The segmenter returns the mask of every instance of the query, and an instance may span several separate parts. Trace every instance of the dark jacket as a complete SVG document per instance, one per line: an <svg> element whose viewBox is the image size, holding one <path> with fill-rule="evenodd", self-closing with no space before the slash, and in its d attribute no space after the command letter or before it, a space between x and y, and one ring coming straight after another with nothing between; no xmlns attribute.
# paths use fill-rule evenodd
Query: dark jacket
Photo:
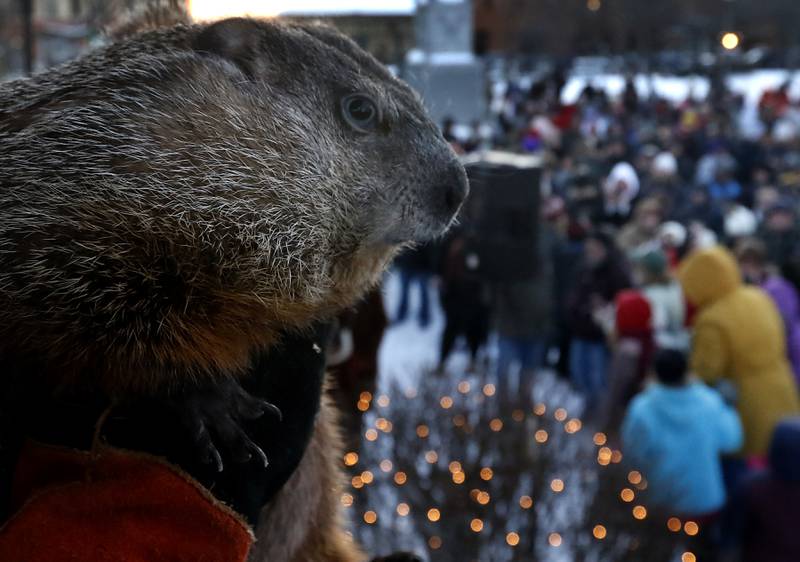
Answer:
<svg viewBox="0 0 800 562"><path fill-rule="evenodd" d="M740 531L743 542L743 558L745 562L795 562L800 560L800 535L797 531L797 523L800 519L800 416L785 420L777 426L771 444L769 454L769 469L755 475L745 482L742 491L734 508L742 513L740 521Z"/></svg>
<svg viewBox="0 0 800 562"><path fill-rule="evenodd" d="M594 320L593 313L599 304L612 302L617 294L631 285L628 272L618 257L613 252L609 258L599 265L592 267L584 265L578 273L575 286L569 299L568 308L569 319L573 336L580 339L599 341L603 341L605 337L603 330Z"/></svg>

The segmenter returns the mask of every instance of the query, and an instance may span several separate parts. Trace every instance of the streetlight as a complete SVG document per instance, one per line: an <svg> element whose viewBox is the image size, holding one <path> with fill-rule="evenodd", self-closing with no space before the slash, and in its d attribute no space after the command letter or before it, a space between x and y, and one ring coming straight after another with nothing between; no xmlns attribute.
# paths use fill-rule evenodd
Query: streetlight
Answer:
<svg viewBox="0 0 800 562"><path fill-rule="evenodd" d="M723 48L730 51L735 49L739 46L740 42L740 38L738 34L734 32L725 32L722 36L720 41Z"/></svg>

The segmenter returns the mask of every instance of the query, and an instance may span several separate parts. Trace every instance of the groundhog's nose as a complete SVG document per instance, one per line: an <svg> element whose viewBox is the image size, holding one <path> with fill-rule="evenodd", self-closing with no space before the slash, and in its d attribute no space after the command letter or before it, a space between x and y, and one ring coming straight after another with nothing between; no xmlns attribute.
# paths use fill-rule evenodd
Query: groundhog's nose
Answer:
<svg viewBox="0 0 800 562"><path fill-rule="evenodd" d="M434 190L434 196L438 204L438 213L449 222L456 214L469 193L469 186L466 175L460 165L450 173L446 181L439 184Z"/></svg>

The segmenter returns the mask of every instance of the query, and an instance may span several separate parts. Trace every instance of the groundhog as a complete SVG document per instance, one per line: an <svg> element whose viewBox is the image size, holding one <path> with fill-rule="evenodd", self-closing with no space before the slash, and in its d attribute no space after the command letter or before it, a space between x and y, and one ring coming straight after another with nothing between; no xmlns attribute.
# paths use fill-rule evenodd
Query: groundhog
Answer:
<svg viewBox="0 0 800 562"><path fill-rule="evenodd" d="M169 27L126 26L118 39L73 62L30 78L0 85L0 364L4 396L13 398L16 384L43 394L93 388L115 403L136 396L168 395L202 383L226 384L246 372L254 353L277 345L281 331L301 330L348 307L373 284L401 246L441 236L451 222L468 191L465 171L424 109L417 94L353 42L327 26L238 18L196 25L180 14ZM310 446L288 484L264 512L259 550L265 560L361 560L361 556L338 525L338 451L329 407L323 405ZM292 502L304 498L303 510Z"/></svg>

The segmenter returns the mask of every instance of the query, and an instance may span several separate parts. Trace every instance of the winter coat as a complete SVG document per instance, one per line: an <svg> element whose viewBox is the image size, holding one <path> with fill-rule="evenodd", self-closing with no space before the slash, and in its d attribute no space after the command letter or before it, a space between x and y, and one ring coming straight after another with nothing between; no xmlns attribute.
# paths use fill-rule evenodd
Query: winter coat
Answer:
<svg viewBox="0 0 800 562"><path fill-rule="evenodd" d="M781 317L768 295L758 288L745 286L733 256L725 249L719 246L695 252L685 260L679 271L679 278L688 300L698 308L692 343L691 367L695 373L708 383L714 383L722 379L728 379L735 385L739 397L737 407L743 423L745 438L742 454L762 456L766 454L770 438L775 426L783 417L800 413L800 401L797 388L786 355L786 342Z"/></svg>
<svg viewBox="0 0 800 562"><path fill-rule="evenodd" d="M603 330L594 319L593 314L598 305L612 302L620 291L630 286L630 281L628 273L618 258L611 256L602 263L594 267L584 266L577 276L577 281L570 296L568 304L570 327L573 336L579 339L594 341L605 341L605 335Z"/></svg>
<svg viewBox="0 0 800 562"><path fill-rule="evenodd" d="M652 324L656 345L660 348L676 349L682 351L688 351L690 338L686 325L686 305L680 284L674 281L664 283L655 283L644 286L641 290L650 305L652 313Z"/></svg>
<svg viewBox="0 0 800 562"><path fill-rule="evenodd" d="M772 440L769 456L769 469L753 476L743 484L741 493L732 507L733 512L740 515L738 534L743 540L743 561L748 562L795 562L800 559L800 535L797 531L797 523L800 519L800 418L791 418L778 425Z"/></svg>
<svg viewBox="0 0 800 562"><path fill-rule="evenodd" d="M494 289L494 316L496 331L503 337L527 339L538 339L548 335L553 314L554 276L553 263L551 257L553 253L553 244L552 233L545 229L541 229L537 242L537 252L528 259L536 260L539 265L537 274L530 279L498 283Z"/></svg>
<svg viewBox="0 0 800 562"><path fill-rule="evenodd" d="M770 275L761 285L762 289L771 297L778 309L783 319L787 341L787 347L788 357L792 366L796 381L800 384L800 298L794 286L784 278L777 275Z"/></svg>
<svg viewBox="0 0 800 562"><path fill-rule="evenodd" d="M695 516L709 514L721 509L726 499L719 455L737 450L742 444L742 428L735 410L725 404L718 393L701 383L694 382L686 385L673 387L656 383L650 386L633 400L624 420L622 428L623 449L626 457L647 478L649 497L655 504L682 515Z"/></svg>

